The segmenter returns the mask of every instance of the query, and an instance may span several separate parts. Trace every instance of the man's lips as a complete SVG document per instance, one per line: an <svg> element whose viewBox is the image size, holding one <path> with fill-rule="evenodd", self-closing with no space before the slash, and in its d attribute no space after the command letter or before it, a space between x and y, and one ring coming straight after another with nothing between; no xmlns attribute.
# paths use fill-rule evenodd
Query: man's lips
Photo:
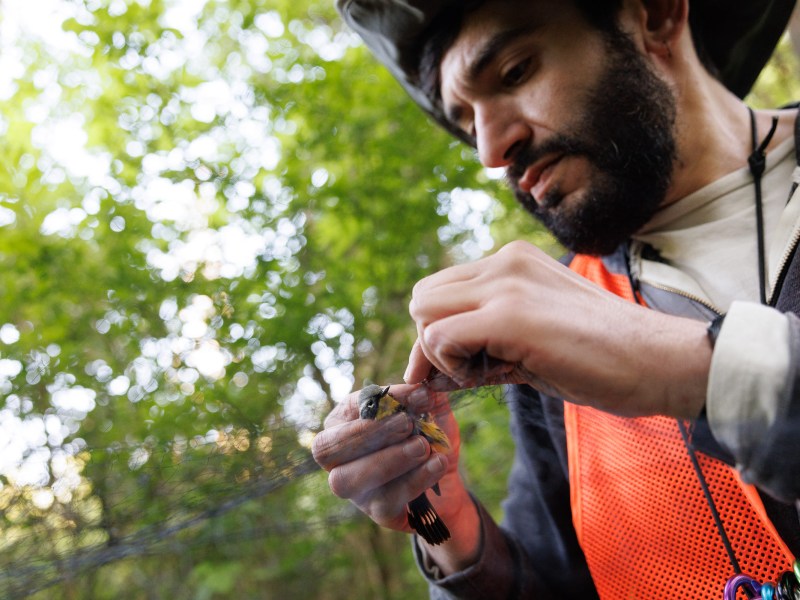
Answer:
<svg viewBox="0 0 800 600"><path fill-rule="evenodd" d="M531 165L524 171L522 176L517 183L517 187L523 192L533 196L539 202L543 196L542 191L546 184L546 180L551 168L563 157L559 154L557 155L549 155L543 158Z"/></svg>

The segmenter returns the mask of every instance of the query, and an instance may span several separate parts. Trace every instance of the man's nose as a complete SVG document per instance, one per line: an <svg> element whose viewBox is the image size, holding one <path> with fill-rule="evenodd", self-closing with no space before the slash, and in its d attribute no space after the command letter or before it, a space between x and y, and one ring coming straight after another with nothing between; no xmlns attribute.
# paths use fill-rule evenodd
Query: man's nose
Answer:
<svg viewBox="0 0 800 600"><path fill-rule="evenodd" d="M506 167L512 163L516 154L524 147L531 142L532 130L518 115L512 108L501 103L488 103L475 108L475 121L474 125L479 159L483 166L490 168Z"/></svg>

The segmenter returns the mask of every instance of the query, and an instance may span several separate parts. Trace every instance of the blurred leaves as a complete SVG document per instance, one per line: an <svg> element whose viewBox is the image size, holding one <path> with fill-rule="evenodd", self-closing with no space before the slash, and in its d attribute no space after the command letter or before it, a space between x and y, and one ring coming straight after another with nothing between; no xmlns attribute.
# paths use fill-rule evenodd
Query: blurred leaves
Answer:
<svg viewBox="0 0 800 600"><path fill-rule="evenodd" d="M0 169L0 376L0 512L2 529L0 595L21 596L43 588L42 597L131 598L298 597L405 597L423 584L414 576L405 536L380 531L329 493L323 474L309 475L308 443L335 399L366 381L398 381L414 337L406 308L413 282L476 251L475 218L486 242L494 211L480 217L460 191L478 187L483 176L476 161L424 118L337 18L330 2L65 1L55 3L63 25L57 37L18 34L10 48L25 60L0 104L0 124L5 132ZM465 402L465 422L486 423L473 402Z"/></svg>

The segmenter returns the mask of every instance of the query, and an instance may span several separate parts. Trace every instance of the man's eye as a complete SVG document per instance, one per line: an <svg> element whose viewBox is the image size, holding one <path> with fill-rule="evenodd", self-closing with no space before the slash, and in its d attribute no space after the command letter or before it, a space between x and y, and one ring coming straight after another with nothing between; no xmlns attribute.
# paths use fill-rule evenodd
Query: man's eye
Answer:
<svg viewBox="0 0 800 600"><path fill-rule="evenodd" d="M467 126L462 128L467 135L468 136L472 138L476 138L476 132L474 122L470 122L472 123L467 124Z"/></svg>
<svg viewBox="0 0 800 600"><path fill-rule="evenodd" d="M530 59L526 59L517 63L502 76L502 82L505 87L511 87L518 84L523 81L530 65Z"/></svg>

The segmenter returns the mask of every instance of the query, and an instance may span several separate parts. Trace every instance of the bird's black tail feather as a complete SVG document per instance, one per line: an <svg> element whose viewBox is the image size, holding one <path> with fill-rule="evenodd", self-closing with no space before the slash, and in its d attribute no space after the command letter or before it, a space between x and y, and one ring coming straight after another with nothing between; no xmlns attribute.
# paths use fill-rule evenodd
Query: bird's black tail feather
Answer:
<svg viewBox="0 0 800 600"><path fill-rule="evenodd" d="M425 541L432 545L437 545L442 543L450 538L450 532L437 513L424 492L409 503L407 509L408 523Z"/></svg>

